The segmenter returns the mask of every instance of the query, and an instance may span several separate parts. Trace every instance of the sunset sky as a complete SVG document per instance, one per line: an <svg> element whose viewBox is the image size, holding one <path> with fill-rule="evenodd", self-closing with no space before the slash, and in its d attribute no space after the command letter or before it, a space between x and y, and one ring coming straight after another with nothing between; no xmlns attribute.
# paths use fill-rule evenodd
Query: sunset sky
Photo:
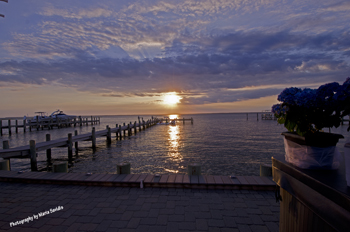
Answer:
<svg viewBox="0 0 350 232"><path fill-rule="evenodd" d="M322 84L335 81L341 83L350 75L350 1L346 0L202 0L159 1L155 0L132 1L106 0L8 0L8 3L0 1L0 22L0 117L31 115L38 111L52 112L61 108L66 114L85 115L105 115L187 113L257 112L269 109L277 102L277 95L286 87L303 87L315 88Z"/></svg>

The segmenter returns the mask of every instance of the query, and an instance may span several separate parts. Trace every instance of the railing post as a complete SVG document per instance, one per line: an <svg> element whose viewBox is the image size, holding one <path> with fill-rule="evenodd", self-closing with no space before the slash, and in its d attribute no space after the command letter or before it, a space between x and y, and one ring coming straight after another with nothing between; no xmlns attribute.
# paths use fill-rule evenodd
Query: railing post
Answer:
<svg viewBox="0 0 350 232"><path fill-rule="evenodd" d="M1 164L2 168L0 170L6 170L11 171L11 169L10 158L8 159L4 159L4 160ZM9 149L9 142L8 140L4 140L3 143L3 149ZM1 163L1 158L0 161Z"/></svg>
<svg viewBox="0 0 350 232"><path fill-rule="evenodd" d="M75 148L77 154L78 151L78 141L75 142ZM78 135L78 131L76 130L75 129L74 135L77 136Z"/></svg>
<svg viewBox="0 0 350 232"><path fill-rule="evenodd" d="M9 119L8 122L8 130L10 136L11 134L11 119Z"/></svg>
<svg viewBox="0 0 350 232"><path fill-rule="evenodd" d="M72 153L73 148L72 133L69 133L68 136L68 145L67 143L68 147L68 160L72 160L73 151Z"/></svg>
<svg viewBox="0 0 350 232"><path fill-rule="evenodd" d="M37 171L37 165L36 148L36 144L35 140L30 140L30 151L31 167L31 171Z"/></svg>
<svg viewBox="0 0 350 232"><path fill-rule="evenodd" d="M8 140L4 140L3 143L3 149L9 149L9 141Z"/></svg>
<svg viewBox="0 0 350 232"><path fill-rule="evenodd" d="M47 162L51 163L51 149L48 149L46 150ZM51 135L50 134L46 134L46 141L50 141L51 139Z"/></svg>
<svg viewBox="0 0 350 232"><path fill-rule="evenodd" d="M92 130L92 137L91 135L92 143L92 147L95 148L96 148L96 138L95 131L95 127L93 127Z"/></svg>
<svg viewBox="0 0 350 232"><path fill-rule="evenodd" d="M111 144L111 129L108 125L106 126L107 130L107 143L110 144Z"/></svg>

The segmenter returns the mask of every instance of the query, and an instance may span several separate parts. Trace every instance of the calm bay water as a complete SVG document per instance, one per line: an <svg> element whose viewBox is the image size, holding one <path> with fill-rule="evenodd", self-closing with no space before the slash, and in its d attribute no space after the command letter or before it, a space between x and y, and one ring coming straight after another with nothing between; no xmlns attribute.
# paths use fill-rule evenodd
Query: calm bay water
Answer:
<svg viewBox="0 0 350 232"><path fill-rule="evenodd" d="M280 134L285 130L283 125L278 125L276 121L256 119L256 114L249 114L249 119L246 118L246 114L199 114L195 115L178 115L179 118L194 118L194 124L187 120L185 124L178 122L176 126L158 125L117 141L112 135L112 144L107 145L105 137L97 138L97 149L92 152L91 141L79 142L79 149L74 156L74 161L70 165L69 172L116 173L116 164L125 161L131 162L131 173L138 173L162 174L169 173L186 173L187 163L194 162L202 164L202 174L219 175L259 175L259 168L261 163L271 163L271 156L284 154L283 138ZM37 142L43 142L47 133L51 133L51 139L66 137L68 133L74 133L77 129L79 134L88 133L95 127L97 131L105 129L108 124L111 128L118 124L133 122L137 120L137 116L102 116L100 124L79 127L61 128L61 129L33 131L24 133L20 130L18 134L12 133L12 135L4 134L1 138L1 145L3 140L9 140L10 148L28 144L33 138ZM17 170L30 171L30 159L11 159L11 170ZM338 143L337 147L342 152L345 141L349 140L349 133L346 125L337 128L333 128L331 132L343 134L345 138ZM67 160L67 148L52 148L52 156L54 161ZM47 170L46 151L38 152L38 167L43 171ZM152 116L140 116L147 120ZM170 116L168 115L158 115L157 117Z"/></svg>

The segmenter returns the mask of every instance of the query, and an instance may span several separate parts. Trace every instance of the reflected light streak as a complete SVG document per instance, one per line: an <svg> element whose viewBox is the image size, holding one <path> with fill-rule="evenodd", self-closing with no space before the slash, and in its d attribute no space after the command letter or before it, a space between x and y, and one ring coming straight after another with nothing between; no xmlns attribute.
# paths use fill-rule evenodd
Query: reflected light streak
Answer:
<svg viewBox="0 0 350 232"><path fill-rule="evenodd" d="M177 119L178 117L179 116L175 114L173 115L169 115L169 119L173 120L171 119Z"/></svg>
<svg viewBox="0 0 350 232"><path fill-rule="evenodd" d="M177 126L170 126L168 127L169 139L168 138L169 143L169 147L168 156L170 157L173 162L181 163L183 159L183 157L179 152L179 143L180 137L179 130L179 126L175 125ZM176 173L179 171L177 170L166 170L170 172Z"/></svg>

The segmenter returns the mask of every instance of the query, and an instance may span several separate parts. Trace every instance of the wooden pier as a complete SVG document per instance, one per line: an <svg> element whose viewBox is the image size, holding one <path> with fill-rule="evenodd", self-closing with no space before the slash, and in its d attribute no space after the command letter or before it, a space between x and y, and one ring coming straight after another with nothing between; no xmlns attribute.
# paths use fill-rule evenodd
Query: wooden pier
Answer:
<svg viewBox="0 0 350 232"><path fill-rule="evenodd" d="M141 187L141 181L144 188L154 187L177 188L215 189L233 189L256 190L276 190L276 183L272 181L272 177L258 176L237 176L234 178L227 176L203 175L195 176L197 175L167 174L162 175L144 174L97 174L75 173L62 173L40 172L24 172L6 171L0 170L0 181L19 182L29 183L50 184L76 185L99 186L132 187Z"/></svg>
<svg viewBox="0 0 350 232"><path fill-rule="evenodd" d="M15 128L15 132L18 133L18 129L21 128L23 129L23 132L26 132L28 128L30 132L34 127L37 130L46 128L49 129L65 127L72 126L81 126L86 125L100 123L100 117L93 117L95 116L88 117L81 116L71 119L58 119L54 121L53 118L49 119L43 119L39 120L29 119L4 118L0 118L0 135L3 135L3 130L6 129L11 136L12 130L10 129ZM4 125L3 121L7 122L7 125Z"/></svg>
<svg viewBox="0 0 350 232"><path fill-rule="evenodd" d="M277 119L274 114L275 113L273 113L269 110L265 110L267 111L263 111L263 113L261 115L261 119L264 120L277 120Z"/></svg>
<svg viewBox="0 0 350 232"><path fill-rule="evenodd" d="M96 138L106 136L107 140L107 143L111 143L112 133L116 133L116 139L121 138L127 134L129 137L132 133L136 134L138 130L140 131L157 124L156 123L160 120L152 117L152 119L145 121L139 119L138 123L136 122L125 125L124 122L123 126L116 124L116 128L110 128L109 126L104 130L99 131L95 131L94 126L91 133L78 135L76 130L74 136L70 133L67 138L63 138L54 140L50 140L50 136L47 136L46 142L35 143L35 140L31 140L29 145L13 148L9 148L8 141L3 141L3 150L0 150L0 158L6 159L17 158L31 158L31 171L37 171L37 152L42 151L47 151L47 160L51 160L51 148L56 147L68 147L68 159L72 160L73 142L77 150L78 145L78 141L92 141L92 148L96 148Z"/></svg>
<svg viewBox="0 0 350 232"><path fill-rule="evenodd" d="M186 122L184 121L191 121L192 125L193 123L193 119L192 117L187 119L183 118L182 119L180 118L170 119L168 118L158 119L164 121L167 123L171 122L172 121L180 121L184 123Z"/></svg>

